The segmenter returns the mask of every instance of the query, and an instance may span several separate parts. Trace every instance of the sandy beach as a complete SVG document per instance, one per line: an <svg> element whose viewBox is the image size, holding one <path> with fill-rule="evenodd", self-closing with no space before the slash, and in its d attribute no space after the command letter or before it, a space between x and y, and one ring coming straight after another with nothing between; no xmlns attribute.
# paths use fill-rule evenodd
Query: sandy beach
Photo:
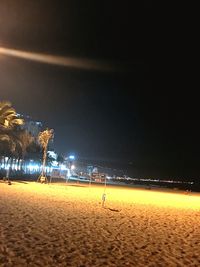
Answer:
<svg viewBox="0 0 200 267"><path fill-rule="evenodd" d="M81 267L110 266L164 266L200 266L200 194L177 192L162 192L158 190L132 189L117 187L106 187L106 196L105 207L102 207L102 195L104 191L104 186L62 185L55 184L49 185L32 182L13 182L11 186L0 181L0 267L65 266Z"/></svg>

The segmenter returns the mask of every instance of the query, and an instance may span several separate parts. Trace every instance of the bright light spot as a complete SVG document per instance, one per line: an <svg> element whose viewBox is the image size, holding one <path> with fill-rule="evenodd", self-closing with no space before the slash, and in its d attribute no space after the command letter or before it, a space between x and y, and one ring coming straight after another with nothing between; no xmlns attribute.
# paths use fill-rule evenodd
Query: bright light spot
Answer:
<svg viewBox="0 0 200 267"><path fill-rule="evenodd" d="M72 165L71 168L73 171L75 169L75 165Z"/></svg>
<svg viewBox="0 0 200 267"><path fill-rule="evenodd" d="M8 164L5 168L7 171L10 167L10 164Z"/></svg>
<svg viewBox="0 0 200 267"><path fill-rule="evenodd" d="M70 159L74 160L75 158L75 156L74 155L70 155L69 158Z"/></svg>
<svg viewBox="0 0 200 267"><path fill-rule="evenodd" d="M47 152L49 156L51 156L55 161L57 158L57 154L53 151L49 151Z"/></svg>
<svg viewBox="0 0 200 267"><path fill-rule="evenodd" d="M67 170L66 166L65 165L61 165L60 168L62 170Z"/></svg>
<svg viewBox="0 0 200 267"><path fill-rule="evenodd" d="M38 166L40 165L34 164L30 164L26 167L32 172L33 171L38 171L40 167Z"/></svg>

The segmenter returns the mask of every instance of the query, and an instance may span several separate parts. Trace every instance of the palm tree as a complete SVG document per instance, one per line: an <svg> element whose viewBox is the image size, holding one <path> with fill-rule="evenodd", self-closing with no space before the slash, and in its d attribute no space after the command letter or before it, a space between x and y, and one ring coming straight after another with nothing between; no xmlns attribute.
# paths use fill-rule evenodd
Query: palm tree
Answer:
<svg viewBox="0 0 200 267"><path fill-rule="evenodd" d="M11 103L7 101L4 101L0 102L0 127L4 129L11 129L15 126L18 125L22 125L24 123L23 119L18 118L17 114L14 108L13 108Z"/></svg>
<svg viewBox="0 0 200 267"><path fill-rule="evenodd" d="M1 144L0 148L0 152L4 160L4 167L7 171L6 172L6 178L3 178L9 180L8 178L10 169L9 168L9 164L11 167L11 159L15 150L16 146L16 144L11 136L5 132L3 133L4 134L0 133L0 144Z"/></svg>
<svg viewBox="0 0 200 267"><path fill-rule="evenodd" d="M7 101L4 101L0 102L0 140L1 144L3 142L7 144L8 148L8 149L11 153L12 154L15 150L18 142L16 140L12 130L17 126L21 125L25 122L22 119L18 118L17 114L11 103ZM6 177L8 181L8 184L11 184L9 179L9 175L10 167L9 167L7 172Z"/></svg>
<svg viewBox="0 0 200 267"><path fill-rule="evenodd" d="M45 182L48 181L46 176L45 175L45 170L47 155L47 149L49 141L49 140L53 138L53 129L47 129L44 131L39 133L38 138L38 140L43 149L43 157L42 172L39 178L37 179L40 180L41 182Z"/></svg>
<svg viewBox="0 0 200 267"><path fill-rule="evenodd" d="M27 156L25 156L29 159L33 159L33 160L38 162L41 163L42 151L41 147L35 139L34 139L32 143L28 146L27 151Z"/></svg>
<svg viewBox="0 0 200 267"><path fill-rule="evenodd" d="M24 159L27 152L27 148L31 145L34 140L34 137L29 134L26 130L22 130L18 132L18 139L19 139L21 144L20 147L22 162L24 162Z"/></svg>

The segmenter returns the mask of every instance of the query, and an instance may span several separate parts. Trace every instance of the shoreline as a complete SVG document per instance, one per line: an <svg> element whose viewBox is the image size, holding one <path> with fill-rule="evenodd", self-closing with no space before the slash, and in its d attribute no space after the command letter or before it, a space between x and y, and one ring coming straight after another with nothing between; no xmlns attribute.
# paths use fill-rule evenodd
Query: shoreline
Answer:
<svg viewBox="0 0 200 267"><path fill-rule="evenodd" d="M113 182L107 181L106 186L109 187L127 188L134 189L140 189L149 190L171 192L178 192L188 194L200 194L200 191L196 190L192 190L183 188L171 187L155 185L149 183L145 184L136 184L138 183L133 184L121 182ZM88 181L80 180L72 180L58 179L56 178L52 180L51 184L70 185L77 185L77 184L85 186L90 186L89 182L89 179ZM34 182L38 183L36 178L20 178L12 177L14 178L10 178L11 182ZM96 182L92 181L91 186L96 186L105 187L104 183ZM0 182L4 182L2 177L1 179L0 177ZM49 185L50 183L50 178L49 180Z"/></svg>

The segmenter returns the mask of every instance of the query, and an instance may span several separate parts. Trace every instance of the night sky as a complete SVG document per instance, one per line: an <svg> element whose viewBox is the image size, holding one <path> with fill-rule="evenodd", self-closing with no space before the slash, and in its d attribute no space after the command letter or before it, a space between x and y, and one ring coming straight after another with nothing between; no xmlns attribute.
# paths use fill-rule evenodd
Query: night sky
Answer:
<svg viewBox="0 0 200 267"><path fill-rule="evenodd" d="M23 50L95 60L114 66L111 71L103 70L97 71L51 65L0 55L0 100L11 100L17 112L29 115L55 130L55 147L57 151L66 155L71 152L76 154L80 159L92 159L115 163L114 165L127 164L131 175L169 177L198 177L199 169L199 134L198 99L191 92L189 88L185 91L176 83L169 85L168 80L175 75L170 68L162 67L165 63L162 55L163 51L159 49L160 57L159 65L154 67L155 52L153 32L151 22L152 18L151 3L142 2L141 6L130 7L127 0L118 4L114 1L13 1L0 1L0 46ZM152 86L152 77L156 82Z"/></svg>

